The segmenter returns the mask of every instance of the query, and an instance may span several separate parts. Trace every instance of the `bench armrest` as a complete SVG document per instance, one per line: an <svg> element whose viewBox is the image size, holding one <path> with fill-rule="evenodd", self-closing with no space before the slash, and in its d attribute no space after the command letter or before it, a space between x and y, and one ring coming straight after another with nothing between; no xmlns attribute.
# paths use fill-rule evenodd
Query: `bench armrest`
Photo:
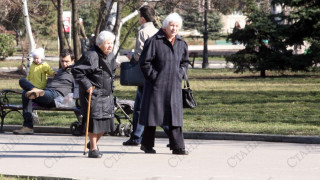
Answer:
<svg viewBox="0 0 320 180"><path fill-rule="evenodd" d="M1 106L6 105L10 105L10 102L8 96L10 94L20 94L21 96L22 92L11 90L2 90L0 93L0 104Z"/></svg>

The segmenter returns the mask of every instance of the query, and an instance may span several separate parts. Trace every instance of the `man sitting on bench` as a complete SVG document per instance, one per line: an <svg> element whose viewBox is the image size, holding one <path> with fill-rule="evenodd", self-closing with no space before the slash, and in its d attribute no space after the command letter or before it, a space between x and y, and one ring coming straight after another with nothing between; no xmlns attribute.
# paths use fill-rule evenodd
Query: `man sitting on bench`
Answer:
<svg viewBox="0 0 320 180"><path fill-rule="evenodd" d="M54 99L60 96L67 96L68 94L73 92L74 88L74 84L75 82L69 66L73 65L74 61L74 56L72 50L66 49L61 51L60 56L60 62L61 68L54 77L52 81L47 84L45 89L43 90L35 88L30 82L29 87L29 91L24 90L22 94L23 110L23 116L24 120L22 129L12 131L15 134L33 134L33 123L32 110L33 110L32 106L33 102L37 103L39 106L49 108L56 107Z"/></svg>

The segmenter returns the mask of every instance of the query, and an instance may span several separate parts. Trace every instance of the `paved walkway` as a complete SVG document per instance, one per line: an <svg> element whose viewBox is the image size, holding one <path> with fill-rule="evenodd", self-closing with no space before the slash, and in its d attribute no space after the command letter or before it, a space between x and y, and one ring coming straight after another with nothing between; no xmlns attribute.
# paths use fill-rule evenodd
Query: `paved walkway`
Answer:
<svg viewBox="0 0 320 180"><path fill-rule="evenodd" d="M274 180L278 179L285 180L299 180L303 179L310 180L318 180L320 176L320 163L319 159L320 149L320 145L313 144L278 143L251 141L202 140L190 139L186 139L186 147L190 153L188 156L182 156L172 155L166 145L169 141L165 138L157 138L155 148L158 154L145 154L137 147L125 147L120 144L128 138L122 137L118 137L104 136L99 144L100 149L104 154L101 159L90 159L83 155L84 147L84 137L77 137L69 135L45 134L25 135L14 135L11 133L6 133L0 135L0 174L42 177L46 179L50 177L54 177L76 179L89 179L136 180L140 179L149 180L183 180L187 179L196 180L231 180L236 179L255 180L259 179L266 180Z"/></svg>

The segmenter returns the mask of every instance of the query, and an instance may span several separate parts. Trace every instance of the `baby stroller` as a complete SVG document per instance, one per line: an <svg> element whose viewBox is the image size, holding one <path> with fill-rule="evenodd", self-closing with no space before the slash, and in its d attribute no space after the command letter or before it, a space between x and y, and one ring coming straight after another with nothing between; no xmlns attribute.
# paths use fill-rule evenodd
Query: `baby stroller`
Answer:
<svg viewBox="0 0 320 180"><path fill-rule="evenodd" d="M134 101L130 100L119 100L119 99L115 97L115 101L114 99L115 105L114 116L117 121L115 124L116 128L117 129L113 132L109 133L109 135L116 136L127 136L129 137L132 131L132 121L130 116L129 115L133 113ZM72 135L76 136L80 136L83 135L85 130L82 116L80 112L80 109L78 108L78 111L76 112L77 120L79 120L72 123L71 122L70 128ZM124 123L122 121L123 119L125 119L129 121L130 122ZM77 107L80 107L79 106L77 103Z"/></svg>

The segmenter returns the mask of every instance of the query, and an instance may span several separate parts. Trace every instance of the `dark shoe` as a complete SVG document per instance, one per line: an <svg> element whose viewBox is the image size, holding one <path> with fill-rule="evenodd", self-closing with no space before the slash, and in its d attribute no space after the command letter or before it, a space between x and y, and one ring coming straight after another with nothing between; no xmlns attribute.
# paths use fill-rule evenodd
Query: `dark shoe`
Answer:
<svg viewBox="0 0 320 180"><path fill-rule="evenodd" d="M140 149L146 153L149 154L154 154L157 152L152 148L146 148L145 146L141 145Z"/></svg>
<svg viewBox="0 0 320 180"><path fill-rule="evenodd" d="M124 142L123 143L124 146L137 146L141 143L139 143L131 139L128 140Z"/></svg>
<svg viewBox="0 0 320 180"><path fill-rule="evenodd" d="M170 144L167 144L166 147L170 147Z"/></svg>
<svg viewBox="0 0 320 180"><path fill-rule="evenodd" d="M87 147L89 150L91 145L89 141L87 144ZM97 145L97 149L99 152L99 147Z"/></svg>
<svg viewBox="0 0 320 180"><path fill-rule="evenodd" d="M174 149L172 152L172 154L183 155L188 155L188 150L187 152L184 148L180 148L178 149Z"/></svg>
<svg viewBox="0 0 320 180"><path fill-rule="evenodd" d="M98 150L94 150L90 151L89 149L89 152L88 157L91 158L101 158L102 156L102 152L101 154Z"/></svg>

